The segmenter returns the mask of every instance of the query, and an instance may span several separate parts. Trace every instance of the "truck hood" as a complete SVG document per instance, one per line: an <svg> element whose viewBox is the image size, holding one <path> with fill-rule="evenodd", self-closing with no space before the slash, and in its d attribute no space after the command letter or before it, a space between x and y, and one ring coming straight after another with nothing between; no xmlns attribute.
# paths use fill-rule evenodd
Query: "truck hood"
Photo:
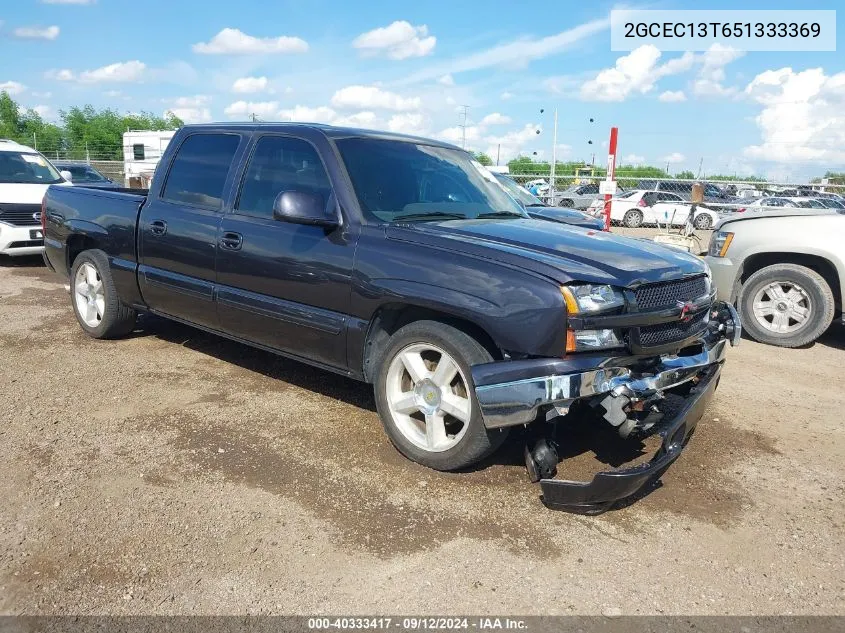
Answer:
<svg viewBox="0 0 845 633"><path fill-rule="evenodd" d="M626 287L704 273L706 268L703 262L690 254L645 240L627 238L609 233L535 219L483 219L479 220L449 220L387 226L387 238L459 252L527 269L562 283L574 281L609 284Z"/></svg>
<svg viewBox="0 0 845 633"><path fill-rule="evenodd" d="M49 185L43 184L5 183L0 183L0 206L4 203L9 204L36 204L40 205ZM63 181L59 183L55 183L56 186L71 186L71 182Z"/></svg>
<svg viewBox="0 0 845 633"><path fill-rule="evenodd" d="M727 224L741 221L745 221L763 218L806 216L831 215L842 214L844 210L828 209L785 208L777 209L753 211L748 211L740 213L734 213L722 219L715 228L717 231Z"/></svg>

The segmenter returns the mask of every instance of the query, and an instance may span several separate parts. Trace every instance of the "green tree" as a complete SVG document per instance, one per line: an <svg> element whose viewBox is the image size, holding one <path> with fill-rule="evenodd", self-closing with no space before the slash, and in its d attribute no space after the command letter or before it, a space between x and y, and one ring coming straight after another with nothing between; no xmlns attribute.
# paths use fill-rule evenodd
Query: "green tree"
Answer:
<svg viewBox="0 0 845 633"><path fill-rule="evenodd" d="M474 158L481 164L485 166L489 166L493 165L493 161L486 153L482 152L473 152Z"/></svg>
<svg viewBox="0 0 845 633"><path fill-rule="evenodd" d="M689 180L694 180L696 177L693 172L689 170L678 172L675 177L678 179Z"/></svg>

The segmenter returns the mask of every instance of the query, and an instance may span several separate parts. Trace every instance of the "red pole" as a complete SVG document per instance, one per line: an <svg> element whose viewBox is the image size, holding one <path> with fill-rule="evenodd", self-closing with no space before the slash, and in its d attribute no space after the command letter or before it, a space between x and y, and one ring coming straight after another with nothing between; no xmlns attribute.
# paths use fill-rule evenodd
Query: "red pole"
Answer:
<svg viewBox="0 0 845 633"><path fill-rule="evenodd" d="M618 127L612 127L610 131L609 150L606 180L611 181L615 180L615 168L617 149L617 141ZM610 231L611 219L611 194L605 194L605 203L604 207L605 221L605 231Z"/></svg>

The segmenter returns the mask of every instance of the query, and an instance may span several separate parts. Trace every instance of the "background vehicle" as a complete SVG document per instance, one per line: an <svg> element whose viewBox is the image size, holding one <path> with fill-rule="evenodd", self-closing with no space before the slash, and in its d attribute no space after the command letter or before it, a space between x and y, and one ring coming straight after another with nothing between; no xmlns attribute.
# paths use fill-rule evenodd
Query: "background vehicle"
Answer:
<svg viewBox="0 0 845 633"><path fill-rule="evenodd" d="M783 208L792 208L797 209L801 208L814 209L832 208L819 199L803 197L770 196L757 199L751 203L738 208L736 212L741 212L759 210L769 210Z"/></svg>
<svg viewBox="0 0 845 633"><path fill-rule="evenodd" d="M531 217L569 224L595 230L604 230L604 220L571 208L561 207L553 207L545 203L522 187L514 180L508 176L500 173L494 173L495 178L506 190L526 211Z"/></svg>
<svg viewBox="0 0 845 633"><path fill-rule="evenodd" d="M633 228L645 225L657 225L684 226L691 209L691 204L682 200L680 196L672 193L643 190L633 190L611 199L611 222ZM700 207L696 210L694 228L706 230L716 225L721 216L709 209ZM596 217L604 217L604 201L596 200L590 207L590 214Z"/></svg>
<svg viewBox="0 0 845 633"><path fill-rule="evenodd" d="M50 162L34 149L8 140L0 140L0 255L17 256L40 254L43 249L43 235L41 223L41 203L48 186L52 184L70 185Z"/></svg>
<svg viewBox="0 0 845 633"><path fill-rule="evenodd" d="M123 134L123 148L124 160L123 169L125 177L125 186L132 188L148 188L152 177L158 163L161 159L175 133L171 130L156 131L146 130L129 130Z"/></svg>
<svg viewBox="0 0 845 633"><path fill-rule="evenodd" d="M836 316L842 319L842 303L845 290L845 214L831 210L785 208L733 216L723 221L713 234L707 259L720 299L736 304L742 317L744 330L758 341L784 347L797 347L813 342L826 330Z"/></svg>
<svg viewBox="0 0 845 633"><path fill-rule="evenodd" d="M581 210L586 209L599 197L599 186L597 182L587 184L577 185L571 186L564 190L559 192L554 192L553 196L554 206L569 207Z"/></svg>
<svg viewBox="0 0 845 633"><path fill-rule="evenodd" d="M78 185L83 185L87 187L106 188L121 188L121 184L116 183L102 174L90 165L83 163L67 161L54 161L53 163L56 168L69 173L71 177L71 182Z"/></svg>
<svg viewBox="0 0 845 633"><path fill-rule="evenodd" d="M650 190L677 194L683 201L691 201L692 190L694 182L687 181L665 180L643 180L638 184L638 189ZM743 200L728 194L717 186L711 183L703 183L704 187L703 204L711 203L718 204L733 204Z"/></svg>
<svg viewBox="0 0 845 633"><path fill-rule="evenodd" d="M531 425L525 463L533 480L542 479L544 502L553 507L598 511L639 489L677 458L716 388L728 345L737 342L740 326L733 307L715 303L706 267L700 259L649 243L531 218L467 152L448 144L392 134L306 124L208 124L181 128L164 154L148 195L84 188L50 188L45 199L46 263L70 280L71 303L80 326L94 338L114 338L132 331L138 311L154 313L373 384L379 416L391 441L406 457L437 470L456 470L478 462L505 442L511 426ZM656 461L582 484L552 479L558 460L550 420L570 412L604 420L624 438L659 432L663 443Z"/></svg>

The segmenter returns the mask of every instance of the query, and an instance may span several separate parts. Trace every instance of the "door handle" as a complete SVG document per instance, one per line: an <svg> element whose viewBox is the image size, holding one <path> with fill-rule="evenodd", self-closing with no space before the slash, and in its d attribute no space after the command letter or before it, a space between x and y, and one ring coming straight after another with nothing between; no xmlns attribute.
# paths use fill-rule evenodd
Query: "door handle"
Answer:
<svg viewBox="0 0 845 633"><path fill-rule="evenodd" d="M153 235L161 236L165 234L167 230L167 223L162 220L155 220L150 223L150 230Z"/></svg>
<svg viewBox="0 0 845 633"><path fill-rule="evenodd" d="M241 234L233 232L226 232L220 237L219 243L221 247L230 250L240 250L243 242L243 237Z"/></svg>

